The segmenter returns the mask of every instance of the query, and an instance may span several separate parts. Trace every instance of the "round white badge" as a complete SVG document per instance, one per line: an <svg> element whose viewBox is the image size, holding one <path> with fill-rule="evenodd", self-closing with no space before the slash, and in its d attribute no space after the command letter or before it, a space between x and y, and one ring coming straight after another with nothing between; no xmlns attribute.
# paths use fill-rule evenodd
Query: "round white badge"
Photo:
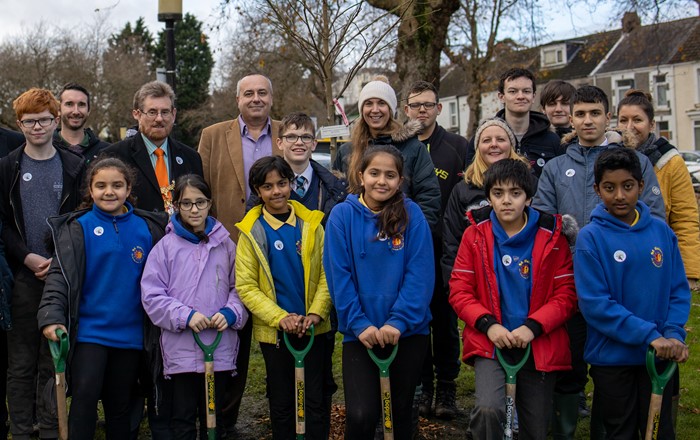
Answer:
<svg viewBox="0 0 700 440"><path fill-rule="evenodd" d="M512 263L512 257L509 255L505 255L502 257L502 261L503 265L508 266L510 266Z"/></svg>
<svg viewBox="0 0 700 440"><path fill-rule="evenodd" d="M282 241L278 240L274 242L274 245L275 249L280 250L282 250L284 247L284 245Z"/></svg>
<svg viewBox="0 0 700 440"><path fill-rule="evenodd" d="M33 177L31 173L25 173L22 177L25 182L29 182Z"/></svg>
<svg viewBox="0 0 700 440"><path fill-rule="evenodd" d="M96 226L93 231L96 236L100 236L103 235L104 231L103 227L99 226Z"/></svg>
<svg viewBox="0 0 700 440"><path fill-rule="evenodd" d="M656 195L660 195L661 193L660 188L657 186L653 186L652 189L652 193Z"/></svg>
<svg viewBox="0 0 700 440"><path fill-rule="evenodd" d="M621 250L618 250L614 252L614 257L615 261L620 262L620 263L625 261L626 259L626 254L625 252Z"/></svg>
<svg viewBox="0 0 700 440"><path fill-rule="evenodd" d="M545 164L545 160L542 158L538 158L536 162L539 167L543 167Z"/></svg>
<svg viewBox="0 0 700 440"><path fill-rule="evenodd" d="M178 165L182 165L183 163L183 159L181 157L177 156L176 157L176 161Z"/></svg>
<svg viewBox="0 0 700 440"><path fill-rule="evenodd" d="M566 176L569 177L573 177L575 174L576 173L574 169L567 169L565 173Z"/></svg>

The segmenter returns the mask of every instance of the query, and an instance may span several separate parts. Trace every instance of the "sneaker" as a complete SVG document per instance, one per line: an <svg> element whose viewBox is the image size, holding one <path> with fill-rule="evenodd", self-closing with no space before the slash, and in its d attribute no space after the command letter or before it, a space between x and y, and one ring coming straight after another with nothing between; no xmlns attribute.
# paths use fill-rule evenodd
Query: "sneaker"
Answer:
<svg viewBox="0 0 700 440"><path fill-rule="evenodd" d="M434 392L433 388L423 385L421 394L419 398L418 406L418 410L420 417L426 418L430 417L432 412L432 408Z"/></svg>
<svg viewBox="0 0 700 440"><path fill-rule="evenodd" d="M451 419L458 415L458 409L456 406L456 383L453 381L438 381L436 393L435 412L436 417L443 419Z"/></svg>

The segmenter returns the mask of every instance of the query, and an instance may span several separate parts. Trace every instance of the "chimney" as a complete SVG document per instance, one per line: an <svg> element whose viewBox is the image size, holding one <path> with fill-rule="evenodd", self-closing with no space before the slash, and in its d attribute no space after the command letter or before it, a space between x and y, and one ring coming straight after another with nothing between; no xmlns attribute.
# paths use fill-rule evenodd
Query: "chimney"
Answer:
<svg viewBox="0 0 700 440"><path fill-rule="evenodd" d="M621 21L622 23L622 32L626 34L630 33L637 28L641 26L641 19L635 11L631 11L629 12L625 12Z"/></svg>

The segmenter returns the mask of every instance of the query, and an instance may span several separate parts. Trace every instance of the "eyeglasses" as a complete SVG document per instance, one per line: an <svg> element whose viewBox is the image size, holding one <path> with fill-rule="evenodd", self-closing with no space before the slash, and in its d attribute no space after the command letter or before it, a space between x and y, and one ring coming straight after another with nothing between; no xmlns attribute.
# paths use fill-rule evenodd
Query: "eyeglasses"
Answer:
<svg viewBox="0 0 700 440"><path fill-rule="evenodd" d="M194 202L188 201L182 201L177 204L180 209L186 211L190 211L194 205L199 210L207 209L210 205L211 201L210 199L199 199Z"/></svg>
<svg viewBox="0 0 700 440"><path fill-rule="evenodd" d="M173 112L173 111L169 109L161 110L157 110L153 109L146 111L139 109L139 112L144 115L151 119L155 119L159 114L163 119L167 119L172 116Z"/></svg>
<svg viewBox="0 0 700 440"><path fill-rule="evenodd" d="M281 137L287 142L292 144L297 142L297 140L301 139L302 143L307 144L308 144L315 140L314 136L308 135L309 134L306 134L302 135L285 135Z"/></svg>
<svg viewBox="0 0 700 440"><path fill-rule="evenodd" d="M423 102L419 103L418 102L414 103L410 103L406 105L410 108L414 110L419 110L422 105L426 110L430 110L436 107L437 103L435 102Z"/></svg>
<svg viewBox="0 0 700 440"><path fill-rule="evenodd" d="M40 127L47 127L51 125L55 118L45 117L46 118L34 119L29 119L20 121L20 124L25 128L30 129L34 128L37 123L38 123Z"/></svg>

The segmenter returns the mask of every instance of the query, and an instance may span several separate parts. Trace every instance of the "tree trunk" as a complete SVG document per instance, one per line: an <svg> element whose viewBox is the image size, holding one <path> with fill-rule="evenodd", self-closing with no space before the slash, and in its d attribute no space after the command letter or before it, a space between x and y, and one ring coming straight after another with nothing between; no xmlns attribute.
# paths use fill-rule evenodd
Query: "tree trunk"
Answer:
<svg viewBox="0 0 700 440"><path fill-rule="evenodd" d="M419 80L427 80L439 88L440 76L440 58L445 45L448 27L451 17L459 9L459 0L430 1L422 0L407 1L403 0L367 0L370 5L389 11L394 10L397 16L405 11L398 29L398 42L395 58L396 69L399 79L399 85L395 89L400 91L399 101L405 101L408 88L415 82Z"/></svg>

